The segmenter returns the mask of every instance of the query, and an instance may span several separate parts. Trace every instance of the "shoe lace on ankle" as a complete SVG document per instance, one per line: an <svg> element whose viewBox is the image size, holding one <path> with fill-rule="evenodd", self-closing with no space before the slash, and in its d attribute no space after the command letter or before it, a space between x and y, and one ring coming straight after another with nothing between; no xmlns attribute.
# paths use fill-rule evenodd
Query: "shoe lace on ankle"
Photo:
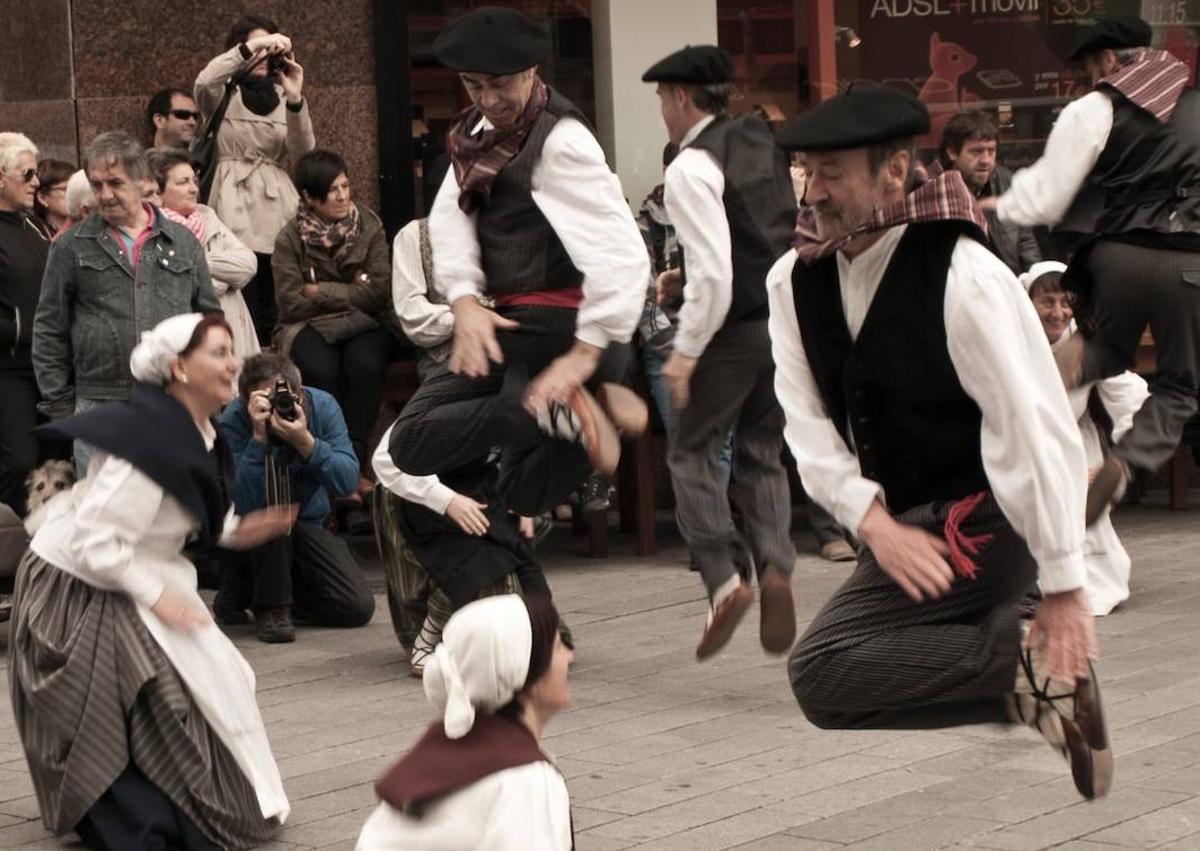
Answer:
<svg viewBox="0 0 1200 851"><path fill-rule="evenodd" d="M550 402L546 408L538 412L536 419L539 427L545 434L570 441L580 441L582 428L574 411L567 405L556 402Z"/></svg>

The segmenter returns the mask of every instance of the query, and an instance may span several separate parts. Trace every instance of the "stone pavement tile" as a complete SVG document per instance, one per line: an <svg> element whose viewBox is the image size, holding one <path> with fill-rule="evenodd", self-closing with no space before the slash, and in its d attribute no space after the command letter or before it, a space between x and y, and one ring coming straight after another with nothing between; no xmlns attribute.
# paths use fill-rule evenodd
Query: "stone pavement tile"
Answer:
<svg viewBox="0 0 1200 851"><path fill-rule="evenodd" d="M732 790L722 790L609 823L587 832L610 838L621 839L636 843L644 843L723 819L740 813L759 809L779 800L773 796Z"/></svg>
<svg viewBox="0 0 1200 851"><path fill-rule="evenodd" d="M600 836L593 833L577 833L575 840L576 851L621 851L635 847L635 843L629 841Z"/></svg>
<svg viewBox="0 0 1200 851"><path fill-rule="evenodd" d="M997 823L978 819L947 815L937 815L843 847L857 851L929 851L942 848L964 837L974 837L1000 827Z"/></svg>
<svg viewBox="0 0 1200 851"><path fill-rule="evenodd" d="M971 800L952 803L947 806L947 813L1011 824L1023 822L1079 803L1081 799L1069 776L1059 776L1052 780L1015 789L985 800Z"/></svg>
<svg viewBox="0 0 1200 851"><path fill-rule="evenodd" d="M1014 825L987 837L985 846L1010 851L1035 851L1087 836L1103 829L1180 802L1185 796L1173 793L1129 787L1116 789L1106 798L1092 802L1083 801Z"/></svg>
<svg viewBox="0 0 1200 851"><path fill-rule="evenodd" d="M590 806L581 806L576 804L573 794L571 800L572 823L577 834L623 818L624 814L594 808Z"/></svg>
<svg viewBox="0 0 1200 851"><path fill-rule="evenodd" d="M377 780L389 766L395 762L396 754L388 754L322 771L316 771L288 779L285 789L290 799L297 800L337 791L362 784L366 780Z"/></svg>
<svg viewBox="0 0 1200 851"><path fill-rule="evenodd" d="M368 807L378 803L373 781L364 783L316 796L291 800L293 808L286 825L288 829Z"/></svg>
<svg viewBox="0 0 1200 851"><path fill-rule="evenodd" d="M787 828L796 825L797 817L764 809L758 809L742 813L674 834L652 842L642 844L637 847L646 851L714 851L742 846L746 843L774 835Z"/></svg>
<svg viewBox="0 0 1200 851"><path fill-rule="evenodd" d="M1088 839L1098 842L1142 848L1150 848L1195 835L1200 845L1200 796L1137 817L1097 832L1087 835Z"/></svg>
<svg viewBox="0 0 1200 851"><path fill-rule="evenodd" d="M751 767L723 765L676 774L664 779L626 789L592 800L591 805L602 809L629 815L635 815L709 793L738 786L746 781L758 778L760 774Z"/></svg>
<svg viewBox="0 0 1200 851"><path fill-rule="evenodd" d="M890 760L853 753L760 778L737 787L738 792L753 792L772 795L781 801L789 801L798 797L890 770L897 766ZM805 815L803 810L789 806L787 811Z"/></svg>
<svg viewBox="0 0 1200 851"><path fill-rule="evenodd" d="M784 833L777 833L745 844L736 846L736 851L831 851L845 847L840 844L800 838Z"/></svg>
<svg viewBox="0 0 1200 851"><path fill-rule="evenodd" d="M371 806L333 816L306 824L292 827L286 825L280 839L286 842L309 847L323 847L337 842L352 841L357 837L366 819L375 808L374 802Z"/></svg>
<svg viewBox="0 0 1200 851"><path fill-rule="evenodd" d="M790 799L777 806L776 809L822 817L826 817L852 810L905 793L940 783L950 779L942 775L932 775L914 771L909 768L898 768L873 774L863 778Z"/></svg>
<svg viewBox="0 0 1200 851"><path fill-rule="evenodd" d="M572 802L591 803L600 798L654 781L660 778L593 763L593 767L573 776L568 776L564 773Z"/></svg>
<svg viewBox="0 0 1200 851"><path fill-rule="evenodd" d="M866 755L880 756L895 760L902 764L921 762L940 756L957 753L976 746L973 740L941 731L909 736L860 751Z"/></svg>
<svg viewBox="0 0 1200 851"><path fill-rule="evenodd" d="M30 845L32 843L37 843L51 848L59 846L58 842L47 831L39 818L31 821L23 821L0 828L0 848L12 848Z"/></svg>
<svg viewBox="0 0 1200 851"><path fill-rule="evenodd" d="M35 794L29 796L0 803L0 814L26 820L40 818L40 812Z"/></svg>
<svg viewBox="0 0 1200 851"><path fill-rule="evenodd" d="M1139 785L1143 787L1183 793L1193 795L1200 795L1200 765L1192 765L1187 768L1177 771L1142 780ZM0 812L4 808L0 806Z"/></svg>
<svg viewBox="0 0 1200 851"><path fill-rule="evenodd" d="M944 804L933 795L922 795L922 791L899 795L825 818L821 818L792 829L793 834L811 839L833 842L846 843L860 841L938 814L944 810Z"/></svg>

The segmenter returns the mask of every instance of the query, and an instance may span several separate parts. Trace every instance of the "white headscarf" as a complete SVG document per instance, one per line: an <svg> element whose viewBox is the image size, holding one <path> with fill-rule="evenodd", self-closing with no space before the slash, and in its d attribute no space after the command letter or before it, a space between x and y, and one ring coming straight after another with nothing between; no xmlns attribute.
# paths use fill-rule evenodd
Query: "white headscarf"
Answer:
<svg viewBox="0 0 1200 851"><path fill-rule="evenodd" d="M1067 269L1067 265L1058 261L1041 261L1032 265L1029 270L1022 274L1017 278L1022 285L1028 293L1036 280L1044 275L1052 273L1065 273Z"/></svg>
<svg viewBox="0 0 1200 851"><path fill-rule="evenodd" d="M506 705L522 688L528 675L532 644L532 629L528 611L523 600L514 593L484 598L466 605L450 618L443 631L442 641L425 667L423 681L427 697L436 710L443 716L445 733L451 739L462 738L472 729L477 709L491 713Z"/></svg>
<svg viewBox="0 0 1200 851"><path fill-rule="evenodd" d="M130 367L133 377L138 381L166 386L172 379L171 363L185 349L203 316L199 313L188 313L174 316L164 320L152 329L144 333L131 355Z"/></svg>

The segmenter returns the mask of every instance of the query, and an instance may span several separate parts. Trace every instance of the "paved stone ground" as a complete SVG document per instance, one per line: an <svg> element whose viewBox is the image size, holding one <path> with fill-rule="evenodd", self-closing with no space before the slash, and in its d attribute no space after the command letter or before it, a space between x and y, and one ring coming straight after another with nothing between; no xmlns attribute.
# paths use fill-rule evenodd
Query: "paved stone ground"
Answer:
<svg viewBox="0 0 1200 851"><path fill-rule="evenodd" d="M751 620L720 657L701 667L692 659L704 609L699 579L685 570L677 541L653 560L630 557L629 541L618 539L612 558L598 562L572 555L583 539L551 539L549 577L580 646L573 678L576 706L553 722L545 746L556 755L570 786L580 851L628 849L745 849L914 851L939 848L1021 851L1051 847L1080 851L1115 851L1122 848L1200 849L1200 591L1198 513L1144 507L1122 510L1118 525L1135 560L1134 601L1099 624L1104 660L1099 668L1118 760L1114 791L1105 801L1081 802L1061 761L1032 732L979 728L926 732L822 732L805 723L793 702L781 662L762 655ZM429 720L421 685L406 674L382 604L372 625L357 631L305 630L291 647L263 646L244 630L235 637L258 673L261 703L294 811L275 849L349 849L373 802L372 781L412 742ZM7 702L0 702L0 847L59 848L43 831ZM847 569L805 556L795 572L799 614L804 623Z"/></svg>

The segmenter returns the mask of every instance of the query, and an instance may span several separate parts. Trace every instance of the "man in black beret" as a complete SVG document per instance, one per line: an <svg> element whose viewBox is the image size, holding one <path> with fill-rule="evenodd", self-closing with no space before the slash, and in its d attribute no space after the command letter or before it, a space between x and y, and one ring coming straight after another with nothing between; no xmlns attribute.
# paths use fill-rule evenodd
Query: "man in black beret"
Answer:
<svg viewBox="0 0 1200 851"><path fill-rule="evenodd" d="M1196 413L1200 381L1200 176L1200 94L1184 87L1192 76L1188 66L1165 51L1150 50L1151 28L1140 19L1115 19L1083 28L1071 57L1084 65L1096 89L1064 107L1037 162L1015 174L1009 192L988 202L1000 220L1026 226L1049 225L1078 243L1062 285L1077 296L1076 316L1095 329L1090 338L1076 334L1055 353L1068 388L1093 382L1131 369L1147 324L1156 344L1157 364L1150 396L1094 477L1087 493L1086 522L1091 525L1123 491L1133 469L1156 472L1174 455L1187 421Z"/></svg>
<svg viewBox="0 0 1200 851"><path fill-rule="evenodd" d="M687 46L656 63L643 76L643 82L655 82L669 139L681 148L664 175L664 201L682 250L684 268L665 272L657 280L662 301L686 282L671 355L662 370L672 394L668 459L675 491L678 523L710 595L710 616L696 653L701 660L715 654L729 639L754 596L734 565L730 539L734 534L725 481L718 471L718 455L727 434L733 430L732 477L736 482L744 536L759 575L761 644L769 653L785 653L795 638L795 615L790 583L796 553L790 539L790 501L786 472L781 462L783 415L774 393L774 373L767 330L765 275L775 257L790 245L797 210L786 161L763 121L755 116L727 116L733 62L721 47Z"/></svg>
<svg viewBox="0 0 1200 851"><path fill-rule="evenodd" d="M1085 582L1083 508L1085 465L1081 438L1035 311L1011 270L986 247L985 221L960 173L952 169L924 182L916 169L914 138L928 131L929 120L923 103L882 85L856 87L790 120L780 132L783 147L797 150L809 178L795 246L776 262L767 278L777 391L787 419L785 434L806 490L861 540L857 568L817 615L791 654L788 675L808 720L823 728L932 728L974 723L1026 722L1068 757L1076 786L1087 798L1105 794L1111 782L1112 761L1091 663L1096 647ZM1024 646L1017 603L1039 582L1045 596Z"/></svg>
<svg viewBox="0 0 1200 851"><path fill-rule="evenodd" d="M634 435L646 427L647 409L632 391L612 383L621 373L608 346L629 341L642 311L639 281L647 280L649 264L636 224L599 145L579 110L541 80L536 66L550 51L550 38L540 26L512 9L480 7L451 23L433 42L435 56L458 73L472 104L458 116L447 137L452 166L435 197L429 217L435 288L450 304L454 317L453 351L447 368L433 373L404 408L393 429L389 449L398 468L417 475L441 474L477 462L496 446L501 448L499 491L507 507L522 515L537 515L561 501L594 468L611 475L619 456L618 427Z"/></svg>

